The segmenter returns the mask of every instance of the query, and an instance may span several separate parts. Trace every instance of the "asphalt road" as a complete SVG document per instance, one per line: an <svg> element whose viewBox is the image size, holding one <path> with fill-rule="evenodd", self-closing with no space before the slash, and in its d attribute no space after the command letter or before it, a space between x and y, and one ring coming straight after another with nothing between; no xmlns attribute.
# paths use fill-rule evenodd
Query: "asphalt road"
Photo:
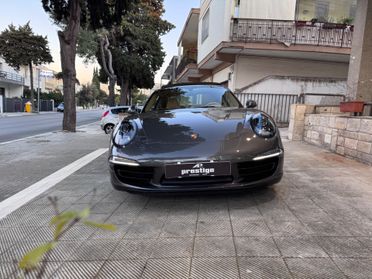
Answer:
<svg viewBox="0 0 372 279"><path fill-rule="evenodd" d="M0 143L4 142L18 139L43 133L57 131L62 129L63 113L56 113L48 113L36 115L24 116L0 117ZM83 125L98 121L103 112L100 108L99 110L91 110L81 111L77 112L77 126Z"/></svg>

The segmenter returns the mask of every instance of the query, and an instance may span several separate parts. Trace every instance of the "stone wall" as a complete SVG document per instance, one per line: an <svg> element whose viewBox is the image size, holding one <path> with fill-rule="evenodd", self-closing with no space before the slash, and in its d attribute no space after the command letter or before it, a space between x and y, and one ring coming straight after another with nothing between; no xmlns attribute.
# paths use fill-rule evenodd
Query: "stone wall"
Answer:
<svg viewBox="0 0 372 279"><path fill-rule="evenodd" d="M368 164L372 164L372 117L353 117L340 115L324 114L307 114L304 118L304 127L303 140L309 143L317 145L330 150L344 156L349 157Z"/></svg>

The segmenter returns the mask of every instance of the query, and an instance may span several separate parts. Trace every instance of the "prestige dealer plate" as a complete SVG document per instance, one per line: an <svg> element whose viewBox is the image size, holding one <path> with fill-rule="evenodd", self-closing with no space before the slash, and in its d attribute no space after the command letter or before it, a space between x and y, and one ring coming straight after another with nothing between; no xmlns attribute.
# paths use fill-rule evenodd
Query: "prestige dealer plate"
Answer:
<svg viewBox="0 0 372 279"><path fill-rule="evenodd" d="M193 163L171 164L167 164L165 167L165 174L166 178L176 178L189 177L212 176L227 176L231 175L231 166L230 162L221 161L219 162L207 162Z"/></svg>

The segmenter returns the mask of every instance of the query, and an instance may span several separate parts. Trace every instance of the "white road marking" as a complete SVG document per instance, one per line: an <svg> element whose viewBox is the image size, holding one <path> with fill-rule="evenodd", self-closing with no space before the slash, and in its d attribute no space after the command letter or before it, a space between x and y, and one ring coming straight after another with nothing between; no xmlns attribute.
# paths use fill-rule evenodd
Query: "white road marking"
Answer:
<svg viewBox="0 0 372 279"><path fill-rule="evenodd" d="M51 134L59 132L64 132L61 130L57 130L49 132L39 134L26 137L18 139L8 141L4 142L0 142L0 145L4 145L21 141L26 140L43 136L51 135ZM94 124L98 124L99 122L100 121L96 121L91 123L90 123L79 126L76 127L77 130Z"/></svg>
<svg viewBox="0 0 372 279"><path fill-rule="evenodd" d="M35 183L27 188L8 198L0 203L0 220L24 205L28 202L54 186L60 182L100 156L109 150L106 148L102 148L90 153L68 165L48 176Z"/></svg>

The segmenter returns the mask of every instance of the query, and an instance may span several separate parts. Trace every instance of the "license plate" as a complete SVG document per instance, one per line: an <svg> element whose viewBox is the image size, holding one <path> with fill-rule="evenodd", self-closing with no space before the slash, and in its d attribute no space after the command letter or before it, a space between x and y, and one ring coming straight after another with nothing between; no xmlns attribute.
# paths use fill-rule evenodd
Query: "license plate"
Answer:
<svg viewBox="0 0 372 279"><path fill-rule="evenodd" d="M189 177L212 176L226 176L231 175L231 166L230 162L221 161L219 162L209 162L191 163L173 164L169 164L165 166L165 174L166 178L176 178Z"/></svg>

